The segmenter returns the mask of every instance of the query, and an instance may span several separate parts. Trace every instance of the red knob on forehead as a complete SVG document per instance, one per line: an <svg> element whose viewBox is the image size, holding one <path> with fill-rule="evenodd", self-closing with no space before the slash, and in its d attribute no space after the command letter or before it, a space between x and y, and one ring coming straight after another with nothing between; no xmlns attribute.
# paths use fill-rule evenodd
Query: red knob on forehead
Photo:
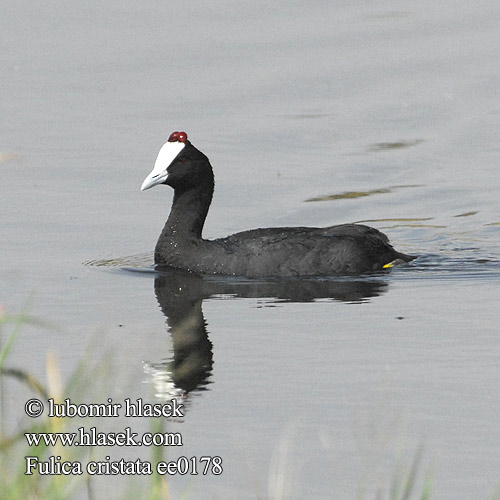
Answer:
<svg viewBox="0 0 500 500"><path fill-rule="evenodd" d="M173 132L169 137L168 142L180 142L185 143L187 139L187 135L185 132L181 132L175 131L177 132Z"/></svg>

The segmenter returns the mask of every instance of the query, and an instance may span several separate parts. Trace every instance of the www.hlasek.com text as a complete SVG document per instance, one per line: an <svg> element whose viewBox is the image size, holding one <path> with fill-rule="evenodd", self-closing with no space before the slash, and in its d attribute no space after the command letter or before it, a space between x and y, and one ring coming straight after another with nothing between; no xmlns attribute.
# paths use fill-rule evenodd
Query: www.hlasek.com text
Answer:
<svg viewBox="0 0 500 500"><path fill-rule="evenodd" d="M41 444L48 446L55 446L59 444L63 446L117 446L121 447L148 446L183 446L182 434L177 432L154 433L146 432L140 436L127 427L122 431L118 432L98 432L95 426L90 428L79 427L76 432L36 433L25 433L25 437L29 446L37 446Z"/></svg>

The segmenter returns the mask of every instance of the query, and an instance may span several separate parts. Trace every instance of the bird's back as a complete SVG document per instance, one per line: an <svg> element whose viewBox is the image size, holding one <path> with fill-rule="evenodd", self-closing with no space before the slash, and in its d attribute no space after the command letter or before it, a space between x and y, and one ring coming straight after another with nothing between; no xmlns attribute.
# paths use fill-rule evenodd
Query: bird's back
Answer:
<svg viewBox="0 0 500 500"><path fill-rule="evenodd" d="M412 257L396 252L389 243L387 236L375 229L363 225L346 224L322 228L301 227L257 229L234 234L214 241L210 243L218 247L223 254L220 259L225 263L225 273L249 276L323 276L347 274L356 274L381 270L386 265L395 260L409 261Z"/></svg>

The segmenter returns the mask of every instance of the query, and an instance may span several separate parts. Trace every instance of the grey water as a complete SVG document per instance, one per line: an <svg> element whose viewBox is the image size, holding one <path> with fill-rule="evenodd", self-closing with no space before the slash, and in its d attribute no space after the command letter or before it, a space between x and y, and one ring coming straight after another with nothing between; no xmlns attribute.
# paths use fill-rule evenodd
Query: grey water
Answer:
<svg viewBox="0 0 500 500"><path fill-rule="evenodd" d="M24 327L6 363L47 381L47 354L54 355L64 382L83 358L92 360L90 398L163 400L173 395L186 401L185 417L165 424L183 436L183 447L167 449L169 457L221 456L223 474L176 475L166 478L171 498L320 499L386 498L398 468L407 469L420 448L423 452L415 495L427 477L432 477L432 498L492 498L500 481L500 340L498 303L500 298L500 170L500 39L498 2L325 2L153 2L113 1L103 4L35 3L22 0L2 5L0 168L1 228L0 307L11 315L30 303L29 313L58 328ZM143 193L138 189L171 131L185 129L193 143L209 156L215 171L216 190L203 235L215 237L254 227L305 225L323 226L362 220L387 233L398 250L421 256L415 262L380 275L345 279L262 281L197 277L151 271L152 250L168 213L173 193L163 185ZM5 380L1 399L10 429L18 429L30 391L17 381ZM104 476L94 479L98 497L118 496L129 487L127 476ZM129 420L98 420L98 429L125 428ZM113 450L116 456L147 457L150 450ZM137 432L148 430L151 422L141 418L131 426Z"/></svg>

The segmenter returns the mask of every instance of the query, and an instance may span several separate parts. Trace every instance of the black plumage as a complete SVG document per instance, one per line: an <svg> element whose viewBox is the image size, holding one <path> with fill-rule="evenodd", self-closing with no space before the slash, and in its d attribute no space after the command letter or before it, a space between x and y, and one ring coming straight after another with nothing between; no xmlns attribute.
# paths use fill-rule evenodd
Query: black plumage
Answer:
<svg viewBox="0 0 500 500"><path fill-rule="evenodd" d="M257 277L322 276L362 274L381 270L400 262L409 262L415 257L398 252L389 243L387 236L374 228L357 224L344 224L324 228L304 227L290 227L255 229L234 234L224 238L208 240L202 238L202 231L212 198L214 187L213 171L208 158L188 141L185 133L175 132L169 139L170 143L181 142L185 144L160 176L150 174L143 185L143 190L160 183L170 185L174 190L174 197L170 214L155 248L155 263L166 265L202 274L212 274ZM159 171L156 165L154 172Z"/></svg>

